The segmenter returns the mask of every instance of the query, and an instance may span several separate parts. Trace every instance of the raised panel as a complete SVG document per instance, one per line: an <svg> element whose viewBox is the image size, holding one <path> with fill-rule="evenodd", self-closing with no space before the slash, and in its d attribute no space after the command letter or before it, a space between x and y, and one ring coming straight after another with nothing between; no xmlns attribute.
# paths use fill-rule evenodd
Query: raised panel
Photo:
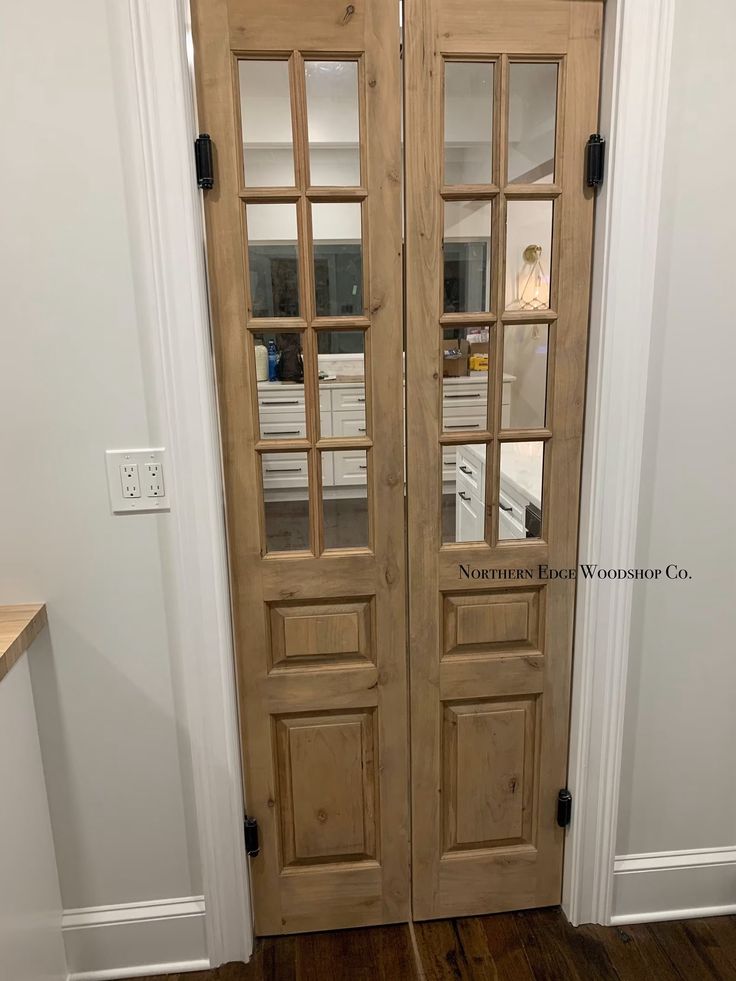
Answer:
<svg viewBox="0 0 736 981"><path fill-rule="evenodd" d="M274 667L297 666L305 661L311 662L315 659L372 659L371 599L336 601L307 604L275 604L270 609L272 660Z"/></svg>
<svg viewBox="0 0 736 981"><path fill-rule="evenodd" d="M533 651L538 649L540 596L538 588L512 591L476 592L469 594L447 594L444 598L444 654L465 654L486 652L497 653L513 650Z"/></svg>
<svg viewBox="0 0 736 981"><path fill-rule="evenodd" d="M281 852L284 866L327 863L342 860L369 859L375 857L376 830L375 825L375 737L372 710L353 713L279 718L276 723L276 764L281 822Z"/></svg>
<svg viewBox="0 0 736 981"><path fill-rule="evenodd" d="M522 699L492 700L476 703L446 704L444 711L443 790L445 831L444 838L446 850L529 844L531 838L534 773L535 713L536 699Z"/></svg>

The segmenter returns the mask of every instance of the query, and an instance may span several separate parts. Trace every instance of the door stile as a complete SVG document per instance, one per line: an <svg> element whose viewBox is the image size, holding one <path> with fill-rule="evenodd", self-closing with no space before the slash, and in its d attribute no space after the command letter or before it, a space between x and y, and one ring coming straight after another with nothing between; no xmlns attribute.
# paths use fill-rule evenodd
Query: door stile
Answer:
<svg viewBox="0 0 736 981"><path fill-rule="evenodd" d="M407 390L412 394L407 400L407 506L409 537L409 596L412 775L412 885L414 918L422 919L431 914L431 896L436 886L441 805L437 776L439 661L435 656L415 656L414 652L439 651L441 614L439 580L435 552L440 533L438 506L442 485L441 455L431 450L437 445L441 418L441 383L438 367L440 334L435 328L441 278L440 255L441 220L439 195L434 192L442 180L439 154L441 107L435 76L433 5L423 0L405 4L404 35L405 66L406 282Z"/></svg>

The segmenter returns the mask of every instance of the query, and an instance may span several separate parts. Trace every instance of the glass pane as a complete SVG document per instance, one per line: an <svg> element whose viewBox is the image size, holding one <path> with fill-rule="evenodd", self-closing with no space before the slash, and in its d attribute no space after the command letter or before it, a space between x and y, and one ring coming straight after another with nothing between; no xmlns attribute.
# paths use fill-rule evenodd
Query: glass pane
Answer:
<svg viewBox="0 0 736 981"><path fill-rule="evenodd" d="M299 453L265 453L262 458L262 474L264 501L266 552L305 550L310 548L309 520L308 467L307 452Z"/></svg>
<svg viewBox="0 0 736 981"><path fill-rule="evenodd" d="M491 265L491 201L445 201L444 252L444 312L449 313L485 312L490 310Z"/></svg>
<svg viewBox="0 0 736 981"><path fill-rule="evenodd" d="M317 316L346 316L363 314L361 204L353 203L312 203L312 219L314 246L315 303Z"/></svg>
<svg viewBox="0 0 736 981"><path fill-rule="evenodd" d="M324 549L356 547L369 547L368 483L368 460L366 450L346 450L322 453L323 516L324 520Z"/></svg>
<svg viewBox="0 0 736 981"><path fill-rule="evenodd" d="M295 182L288 61L275 61L240 60L239 65L240 98L245 184L249 186L293 186Z"/></svg>
<svg viewBox="0 0 736 981"><path fill-rule="evenodd" d="M332 430L328 433L322 430L322 436L350 437L366 435L364 361L364 351L365 335L363 331L318 331L318 345L319 383L321 401L331 399L332 413Z"/></svg>
<svg viewBox="0 0 736 981"><path fill-rule="evenodd" d="M310 183L314 186L360 186L359 108L358 91L358 64L353 61L306 61L305 68L310 168Z"/></svg>
<svg viewBox="0 0 736 981"><path fill-rule="evenodd" d="M509 88L508 179L509 183L553 183L554 167L558 64L530 63L511 63L510 67Z"/></svg>
<svg viewBox="0 0 736 981"><path fill-rule="evenodd" d="M500 453L500 481L498 527L498 540L541 538L542 502L542 486L544 442L537 441L502 443Z"/></svg>
<svg viewBox="0 0 736 981"><path fill-rule="evenodd" d="M442 529L442 543L465 542L482 542L485 537L485 498L486 444L463 444L453 448L455 452L455 468L450 480L443 480Z"/></svg>
<svg viewBox="0 0 736 981"><path fill-rule="evenodd" d="M487 425L487 400L489 369L490 335L489 327L455 328L444 331L443 348L443 430L447 432L470 431L483 431Z"/></svg>
<svg viewBox="0 0 736 981"><path fill-rule="evenodd" d="M257 384L260 427L261 439L297 439L306 437L305 403L303 377L302 335L298 331L284 332L264 332L255 334L253 338Z"/></svg>
<svg viewBox="0 0 736 981"><path fill-rule="evenodd" d="M523 200L509 200L507 204L506 287L506 309L535 311L550 308L550 267L552 236L553 203L549 201Z"/></svg>
<svg viewBox="0 0 736 981"><path fill-rule="evenodd" d="M252 317L294 317L299 315L297 221L295 205L286 203L246 204L246 213Z"/></svg>
<svg viewBox="0 0 736 981"><path fill-rule="evenodd" d="M444 124L445 184L490 184L492 180L493 77L493 63L478 63L445 62L445 120Z"/></svg>
<svg viewBox="0 0 736 981"><path fill-rule="evenodd" d="M502 428L523 428L527 429L544 427L546 415L546 398L549 326L545 324L505 324L504 331L502 409Z"/></svg>

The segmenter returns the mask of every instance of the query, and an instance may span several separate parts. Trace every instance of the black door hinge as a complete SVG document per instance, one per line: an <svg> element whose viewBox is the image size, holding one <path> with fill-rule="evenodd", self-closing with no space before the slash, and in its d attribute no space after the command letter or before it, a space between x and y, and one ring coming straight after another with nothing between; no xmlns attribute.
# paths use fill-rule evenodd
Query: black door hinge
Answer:
<svg viewBox="0 0 736 981"><path fill-rule="evenodd" d="M591 135L586 145L586 184L590 187L595 187L600 186L603 182L604 170L605 140L601 135L596 133Z"/></svg>
<svg viewBox="0 0 736 981"><path fill-rule="evenodd" d="M568 789L564 788L559 791L557 805L557 823L561 828L565 828L569 826L571 820L572 806L572 795Z"/></svg>
<svg viewBox="0 0 736 981"><path fill-rule="evenodd" d="M199 135L194 144L195 152L195 162L197 181L198 187L203 190L212 189L214 185L214 180L212 150L212 141L208 134L204 133Z"/></svg>
<svg viewBox="0 0 736 981"><path fill-rule="evenodd" d="M257 857L260 851L259 838L259 832L257 820L246 815L244 822L244 833L246 853L249 857Z"/></svg>

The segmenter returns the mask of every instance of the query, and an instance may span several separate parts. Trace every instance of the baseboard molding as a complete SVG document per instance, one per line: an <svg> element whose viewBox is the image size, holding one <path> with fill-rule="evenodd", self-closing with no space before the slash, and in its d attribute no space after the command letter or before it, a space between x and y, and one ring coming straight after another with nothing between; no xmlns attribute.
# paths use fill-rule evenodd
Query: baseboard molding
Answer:
<svg viewBox="0 0 736 981"><path fill-rule="evenodd" d="M204 970L211 966L206 951L205 928L205 906L203 897L195 896L135 903L65 910L61 921L69 974L68 981L103 981Z"/></svg>
<svg viewBox="0 0 736 981"><path fill-rule="evenodd" d="M698 849L617 856L614 865L613 911L609 922L615 925L692 918L736 913L736 846L707 849Z"/></svg>

